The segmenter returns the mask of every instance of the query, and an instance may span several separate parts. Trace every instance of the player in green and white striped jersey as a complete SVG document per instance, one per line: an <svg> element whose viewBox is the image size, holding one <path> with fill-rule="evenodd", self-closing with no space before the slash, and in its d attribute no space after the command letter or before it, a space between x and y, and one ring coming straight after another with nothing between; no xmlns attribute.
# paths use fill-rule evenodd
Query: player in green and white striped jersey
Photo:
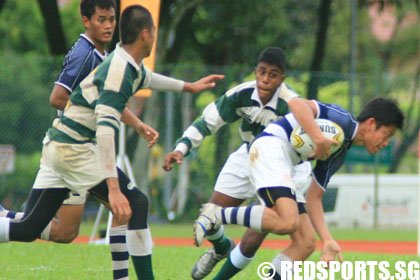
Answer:
<svg viewBox="0 0 420 280"><path fill-rule="evenodd" d="M177 141L175 150L167 155L163 168L168 171L172 169L172 163L181 164L183 157L189 153L191 149L197 148L206 136L216 133L219 128L226 124L241 120L239 134L243 143L235 152L231 154L219 174L215 185L213 194L209 201L220 206L238 206L245 200L255 196L255 189L252 185L249 178L248 155L247 149L250 142L271 122L280 119L290 110L313 138L317 144L315 153L317 158L325 158L329 154L330 140L325 138L315 123L306 100L299 98L297 93L284 83L285 75L286 61L283 51L276 47L269 47L262 51L259 57L255 73L256 77L255 81L243 83L231 89L206 107L203 112L201 117L188 127L181 138ZM227 267L222 269L220 279L226 279L232 276L249 264L260 244L265 239L265 234L249 230L248 234L251 238L246 237L241 244L234 249L234 242L225 236L223 226L212 232L205 233L206 237L215 246L206 251L200 258L194 267L191 274L194 279L202 279L210 273L218 261L228 256ZM300 259L302 254L312 253L306 250L304 239L313 235L306 235L307 228L311 229L309 220L303 206L305 202L302 192L296 193L299 205L300 221L302 221L296 235L292 235L292 251L299 253L289 257ZM293 178L297 188L302 188L308 185L311 168L309 162L295 167ZM201 244L202 240L195 240L197 247ZM297 243L295 236L301 237ZM197 230L201 230L201 226L196 226ZM251 211L251 223L253 213Z"/></svg>
<svg viewBox="0 0 420 280"><path fill-rule="evenodd" d="M121 43L117 45L116 49L108 58L83 80L72 94L60 119L56 119L44 139L40 168L27 203L23 220L15 221L4 217L0 217L0 242L17 241L29 242L35 240L53 217L70 191L82 194L89 190L100 189L95 195L100 199L110 204L114 216L119 224L128 224L128 230L126 234L128 252L132 258L138 279L154 279L151 262L152 239L147 223L148 199L115 164L115 146L114 139L122 120L128 125L138 125L139 120L129 110L125 108L128 100L138 89L147 88L159 90L182 91L196 93L215 86L215 81L224 77L220 75L211 75L193 83L188 83L150 72L143 64L143 58L149 56L155 39L156 29L150 11L139 5L134 5L125 9L121 17L120 24ZM148 130L150 134L145 131L143 136L152 144L157 140L153 130Z"/></svg>

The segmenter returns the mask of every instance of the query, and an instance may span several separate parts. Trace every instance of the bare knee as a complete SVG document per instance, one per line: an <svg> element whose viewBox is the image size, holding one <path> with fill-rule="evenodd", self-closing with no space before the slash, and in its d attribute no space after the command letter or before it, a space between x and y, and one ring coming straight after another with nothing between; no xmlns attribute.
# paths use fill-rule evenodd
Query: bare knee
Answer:
<svg viewBox="0 0 420 280"><path fill-rule="evenodd" d="M294 217L290 217L288 218L278 222L272 231L272 233L279 235L282 235L294 233L297 230L298 226L298 219Z"/></svg>
<svg viewBox="0 0 420 280"><path fill-rule="evenodd" d="M58 243L66 243L64 244L71 243L78 236L79 232L79 227L72 228L60 227L59 222L55 227L54 224L51 228L50 237L50 241L52 241Z"/></svg>

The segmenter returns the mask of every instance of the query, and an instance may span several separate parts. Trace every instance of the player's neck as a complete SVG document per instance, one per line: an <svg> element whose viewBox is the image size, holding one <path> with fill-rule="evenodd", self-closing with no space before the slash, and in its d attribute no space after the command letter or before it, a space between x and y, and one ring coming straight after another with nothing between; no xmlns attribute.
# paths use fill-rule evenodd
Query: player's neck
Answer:
<svg viewBox="0 0 420 280"><path fill-rule="evenodd" d="M136 63L140 64L142 60L148 56L148 54L146 54L144 50L135 43L131 44L122 44L121 42L121 46L136 62Z"/></svg>
<svg viewBox="0 0 420 280"><path fill-rule="evenodd" d="M353 144L357 146L364 146L364 139L366 135L367 131L368 133L368 128L365 122L360 122L362 123L359 123L358 129L356 133L356 135L353 141Z"/></svg>
<svg viewBox="0 0 420 280"><path fill-rule="evenodd" d="M94 45L97 50L103 55L105 54L105 52L106 44L98 41L96 40L86 32L85 34Z"/></svg>

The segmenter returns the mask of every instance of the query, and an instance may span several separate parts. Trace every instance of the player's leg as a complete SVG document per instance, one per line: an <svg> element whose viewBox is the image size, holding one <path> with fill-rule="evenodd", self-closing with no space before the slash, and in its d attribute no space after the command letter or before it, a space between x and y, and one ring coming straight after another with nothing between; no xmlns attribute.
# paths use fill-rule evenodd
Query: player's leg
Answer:
<svg viewBox="0 0 420 280"><path fill-rule="evenodd" d="M65 200L55 216L58 218L51 221L51 229L49 237L49 240L54 242L61 243L70 243L78 236L79 232L80 225L82 220L84 210L84 206L86 199L86 194L81 195L75 192L71 192L69 198Z"/></svg>
<svg viewBox="0 0 420 280"><path fill-rule="evenodd" d="M234 241L226 236L224 231L224 227L222 225L214 229L210 230L206 233L206 237L209 242L212 243L213 247L206 250L202 256L198 259L191 272L192 279L202 279L211 273L211 272L218 262L228 256L230 252L235 246ZM217 191L214 191L211 198L210 198L209 202L223 207L239 205L245 200L241 199L238 199L227 195Z"/></svg>
<svg viewBox="0 0 420 280"><path fill-rule="evenodd" d="M245 200L251 198L255 195L255 191L249 180L249 176L247 158L248 158L247 145L244 144L233 153L229 157L218 176L212 195L209 202L223 207L234 206L239 206ZM233 240L227 237L224 232L224 227L222 226L206 232L206 238L211 242L214 247L206 250L196 263L191 272L192 279L202 279L210 273L219 261L227 257L234 246Z"/></svg>
<svg viewBox="0 0 420 280"><path fill-rule="evenodd" d="M311 165L308 163L303 163L293 168L292 178L296 186L296 198L298 202L299 218L299 222L297 231L291 234L291 243L281 254L277 255L276 259L283 260L293 259L294 260L304 260L314 251L315 241L314 231L306 213L304 206L305 200L303 193L310 181ZM240 243L230 254L230 256L214 279L229 279L245 268L252 260L267 234L248 229L242 238Z"/></svg>
<svg viewBox="0 0 420 280"><path fill-rule="evenodd" d="M316 242L315 232L311 223L309 217L303 208L303 213L299 215L299 223L298 228L295 232L290 235L291 239L290 245L286 248L272 260L272 264L275 266L277 275L274 279L280 279L281 271L281 262L305 261L313 252L315 250ZM303 204L299 204L300 212L302 212ZM292 279L291 277L283 279L284 280Z"/></svg>
<svg viewBox="0 0 420 280"><path fill-rule="evenodd" d="M73 192L70 193L70 198L66 199L56 214L56 218L52 219L42 232L39 238L47 241L51 241L59 243L70 243L78 236L81 221L83 214L85 201L86 197ZM0 209L0 217L4 217L9 218L13 221L19 221L23 218L24 212L15 212L9 211L3 208L3 210Z"/></svg>
<svg viewBox="0 0 420 280"><path fill-rule="evenodd" d="M121 224L116 221L115 216L113 216L112 222L109 234L109 244L111 253L113 274L113 280L123 280L128 279L129 261L129 255L126 238L126 234L128 228L126 224ZM94 193L107 193L107 188L106 184L101 184L95 187ZM103 200L99 198L93 194L96 199L111 211L111 207L108 201ZM100 196L103 197L103 195Z"/></svg>
<svg viewBox="0 0 420 280"><path fill-rule="evenodd" d="M256 252L262 243L265 238L267 233L258 232L251 229L248 229L243 236L240 243L230 252L229 256L218 273L213 279L218 279L216 280L225 279L229 279L248 266L252 261L254 257Z"/></svg>
<svg viewBox="0 0 420 280"><path fill-rule="evenodd" d="M150 230L148 227L147 221L149 202L147 196L142 193L129 179L125 173L118 169L118 175L121 191L125 195L129 202L132 210L132 215L129 222L126 234L127 245L129 254L131 256L138 279L154 279L152 267L152 260L151 256L152 252L152 240ZM108 189L98 186L91 189L90 192L102 200L108 202Z"/></svg>
<svg viewBox="0 0 420 280"><path fill-rule="evenodd" d="M31 242L38 238L41 233L51 220L61 205L65 197L66 197L70 189L62 188L54 188L50 189L32 189L31 193L29 197L23 218L19 221L11 222L9 218L0 218L0 242L16 241Z"/></svg>

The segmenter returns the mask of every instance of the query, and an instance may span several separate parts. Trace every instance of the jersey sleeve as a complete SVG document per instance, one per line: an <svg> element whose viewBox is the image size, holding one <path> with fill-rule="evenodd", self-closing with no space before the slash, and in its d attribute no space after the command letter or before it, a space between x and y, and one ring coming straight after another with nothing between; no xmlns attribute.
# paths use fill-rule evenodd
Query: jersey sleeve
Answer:
<svg viewBox="0 0 420 280"><path fill-rule="evenodd" d="M317 183L320 188L325 191L329 182L331 177L338 171L343 164L345 160L346 154L346 150L343 150L325 161L318 160L312 172L313 177Z"/></svg>
<svg viewBox="0 0 420 280"><path fill-rule="evenodd" d="M202 142L206 136L216 133L222 126L228 123L232 123L241 117L237 114L238 100L238 96L225 94L206 106L201 117L194 121L192 125L186 129L182 137L176 141L176 148L174 149L181 151L184 155L188 154L190 150L198 147Z"/></svg>
<svg viewBox="0 0 420 280"><path fill-rule="evenodd" d="M54 83L64 87L71 93L78 85L89 73L91 69L91 65L88 65L90 60L94 54L94 52L83 48L77 45L67 54L63 63L62 69L56 82Z"/></svg>
<svg viewBox="0 0 420 280"><path fill-rule="evenodd" d="M287 102L294 98L299 97L299 94L292 88L287 84L284 82L283 82L280 87L280 92L279 97L286 101Z"/></svg>
<svg viewBox="0 0 420 280"><path fill-rule="evenodd" d="M147 67L143 65L141 65L141 72L140 74L141 78L136 90L137 91L143 89L151 89L152 79L152 74L151 70Z"/></svg>

